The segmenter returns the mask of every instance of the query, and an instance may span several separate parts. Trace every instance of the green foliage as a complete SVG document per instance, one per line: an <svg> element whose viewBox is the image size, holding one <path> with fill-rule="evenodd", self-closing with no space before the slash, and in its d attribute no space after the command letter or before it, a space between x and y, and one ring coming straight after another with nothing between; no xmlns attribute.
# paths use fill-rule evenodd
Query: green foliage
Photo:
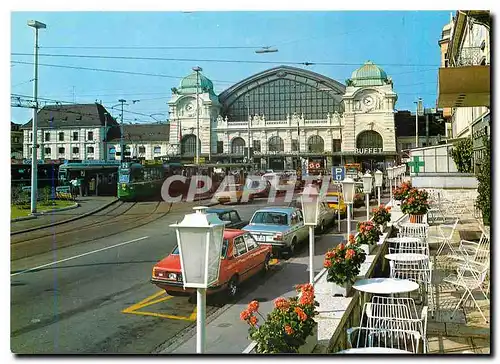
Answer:
<svg viewBox="0 0 500 364"><path fill-rule="evenodd" d="M356 236L356 242L359 244L366 244L370 245L374 244L378 242L382 233L374 224L372 221L365 221L357 224L358 233Z"/></svg>
<svg viewBox="0 0 500 364"><path fill-rule="evenodd" d="M327 281L342 285L348 282L353 282L359 274L361 264L365 261L366 257L365 253L355 241L353 235L350 235L348 244L342 243L332 250L330 250L325 254L324 267L327 268Z"/></svg>
<svg viewBox="0 0 500 364"><path fill-rule="evenodd" d="M377 225L382 225L391 221L391 218L390 207L386 207L382 204L377 208L373 208L372 213L373 211L373 216L372 221Z"/></svg>
<svg viewBox="0 0 500 364"><path fill-rule="evenodd" d="M451 151L451 155L457 167L459 173L472 173L473 169L472 170L473 147L472 141L470 138L466 138L455 143L454 147Z"/></svg>
<svg viewBox="0 0 500 364"><path fill-rule="evenodd" d="M428 193L424 190L419 190L416 188L412 188L409 192L407 198L402 202L401 206L401 210L404 214L417 215L422 214L426 214L429 209L428 197Z"/></svg>
<svg viewBox="0 0 500 364"><path fill-rule="evenodd" d="M353 207L356 208L361 207L365 205L364 199L364 195L361 193L355 193L353 201Z"/></svg>
<svg viewBox="0 0 500 364"><path fill-rule="evenodd" d="M483 157L481 165L480 165L476 174L479 183L478 185L478 189L477 206L481 209L483 218L483 223L489 226L491 218L491 143L489 139L485 137L484 140L485 149L485 153Z"/></svg>
<svg viewBox="0 0 500 364"><path fill-rule="evenodd" d="M255 301L250 302L246 310L242 311L240 315L241 320L245 321L250 325L249 332L250 339L257 341L256 352L262 354L298 353L299 347L305 343L308 336L311 335L316 324L314 318L317 314L315 308L320 304L314 300L314 287L310 284L305 284L296 286L298 292L300 292L299 297L294 297L286 298L280 297L275 300L275 308L267 316L264 322L260 325L258 325L257 313L262 319L263 317L258 311L259 307L259 303Z"/></svg>

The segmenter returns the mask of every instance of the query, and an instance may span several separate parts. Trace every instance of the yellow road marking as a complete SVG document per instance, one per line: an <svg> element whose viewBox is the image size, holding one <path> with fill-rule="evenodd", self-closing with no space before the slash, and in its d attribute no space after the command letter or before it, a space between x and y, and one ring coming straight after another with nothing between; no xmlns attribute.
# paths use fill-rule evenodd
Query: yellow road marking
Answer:
<svg viewBox="0 0 500 364"><path fill-rule="evenodd" d="M160 313L153 312L137 311L141 309L152 305L158 303L174 298L173 296L166 295L165 291L162 290L125 309L121 311L123 313L152 316L157 317L180 320L191 321L196 321L196 307L194 310L189 316L184 316L172 315ZM163 298L159 296L165 295Z"/></svg>

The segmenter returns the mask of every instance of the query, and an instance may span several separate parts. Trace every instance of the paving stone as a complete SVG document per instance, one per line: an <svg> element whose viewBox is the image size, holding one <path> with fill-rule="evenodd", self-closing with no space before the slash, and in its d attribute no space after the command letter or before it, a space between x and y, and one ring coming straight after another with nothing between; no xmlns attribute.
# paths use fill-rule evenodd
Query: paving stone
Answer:
<svg viewBox="0 0 500 364"><path fill-rule="evenodd" d="M436 339L432 340L428 338L429 346L428 354L454 354L461 353L465 351L469 351L473 353L474 351L472 342L470 338L454 337L448 337L439 335Z"/></svg>
<svg viewBox="0 0 500 364"><path fill-rule="evenodd" d="M340 319L319 318L315 318L318 323L318 342L323 345L328 345L328 344L340 322Z"/></svg>

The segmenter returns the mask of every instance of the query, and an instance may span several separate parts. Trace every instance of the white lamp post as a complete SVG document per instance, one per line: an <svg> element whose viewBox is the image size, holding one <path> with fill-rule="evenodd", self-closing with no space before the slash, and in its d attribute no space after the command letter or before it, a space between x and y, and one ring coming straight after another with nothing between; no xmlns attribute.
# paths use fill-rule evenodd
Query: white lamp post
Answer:
<svg viewBox="0 0 500 364"><path fill-rule="evenodd" d="M205 327L206 305L206 288L218 281L223 239L224 223L220 220L216 214L207 214L203 211L208 207L194 207L195 213L185 215L184 219L180 223L169 225L177 230L176 231L184 287L197 288L197 353L204 353L205 349Z"/></svg>
<svg viewBox="0 0 500 364"><path fill-rule="evenodd" d="M314 253L314 229L318 222L319 208L319 194L317 188L311 185L307 185L304 189L300 194L302 209L304 217L304 224L309 226L309 281L312 285L314 282L314 267L313 263Z"/></svg>
<svg viewBox="0 0 500 364"><path fill-rule="evenodd" d="M394 171L393 167L388 167L387 169L387 173L390 185L390 199L392 205L393 194L392 189L392 180L394 176Z"/></svg>
<svg viewBox="0 0 500 364"><path fill-rule="evenodd" d="M368 222L369 218L369 196L371 192L372 189L373 179L372 175L369 173L367 173L362 177L363 181L363 192L365 193L366 199L366 211L367 217L366 219Z"/></svg>
<svg viewBox="0 0 500 364"><path fill-rule="evenodd" d="M31 159L32 157L31 170L31 212L32 214L36 213L37 193L37 180L38 172L37 168L38 156L37 152L38 148L37 143L37 128L38 106L38 47L38 30L47 28L45 24L35 20L28 20L27 25L35 29L35 38L34 61L34 82L33 87L34 103L32 123L32 152Z"/></svg>
<svg viewBox="0 0 500 364"><path fill-rule="evenodd" d="M407 165L403 164L401 166L401 183L403 183L403 179L405 175L406 170L406 166Z"/></svg>
<svg viewBox="0 0 500 364"><path fill-rule="evenodd" d="M348 177L349 178L346 178L342 181L343 193L344 202L347 204L347 239L349 238L350 228L350 223L351 225L350 218L351 215L350 206L353 202L353 200L355 192L355 181L352 179Z"/></svg>
<svg viewBox="0 0 500 364"><path fill-rule="evenodd" d="M375 186L377 187L378 191L378 206L380 206L381 202L381 197L380 193L382 184L383 176L383 172L382 172L379 170L378 170L374 173L375 177Z"/></svg>

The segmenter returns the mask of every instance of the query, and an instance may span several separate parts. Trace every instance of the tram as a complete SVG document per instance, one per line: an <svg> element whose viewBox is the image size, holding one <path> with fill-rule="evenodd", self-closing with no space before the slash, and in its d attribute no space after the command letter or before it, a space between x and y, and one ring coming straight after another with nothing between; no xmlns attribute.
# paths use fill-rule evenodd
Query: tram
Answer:
<svg viewBox="0 0 500 364"><path fill-rule="evenodd" d="M161 194L161 188L165 179L172 174L169 164L165 164L160 160L143 160L140 162L124 162L121 166L119 170L117 195L120 200L139 200L154 197L159 197Z"/></svg>

